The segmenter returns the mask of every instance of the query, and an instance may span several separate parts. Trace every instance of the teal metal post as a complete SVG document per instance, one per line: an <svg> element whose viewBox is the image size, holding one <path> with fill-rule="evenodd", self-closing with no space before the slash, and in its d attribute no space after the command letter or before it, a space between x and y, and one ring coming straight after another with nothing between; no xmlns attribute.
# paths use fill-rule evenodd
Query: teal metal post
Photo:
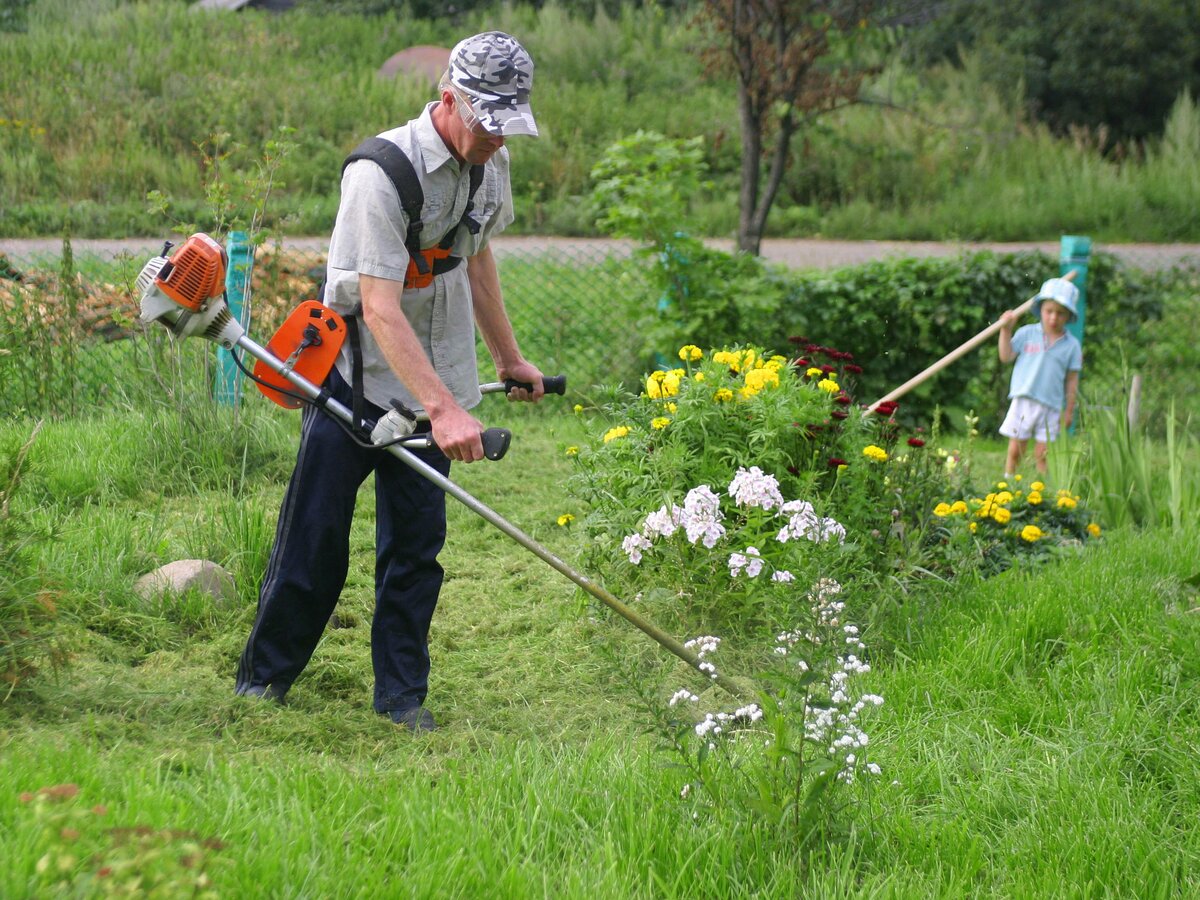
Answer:
<svg viewBox="0 0 1200 900"><path fill-rule="evenodd" d="M1083 236L1062 235L1060 246L1060 276L1064 276L1073 270L1077 273L1073 282L1079 291L1077 306L1077 319L1066 327L1068 332L1074 335L1081 345L1083 344L1086 312L1087 276L1091 245L1091 238ZM1078 408L1069 428L1071 434L1075 433L1079 419Z"/></svg>
<svg viewBox="0 0 1200 900"><path fill-rule="evenodd" d="M226 277L227 302L231 313L244 327L248 327L248 299L253 261L253 249L247 233L242 231L230 231L226 243L228 262ZM220 405L237 406L240 398L241 374L229 351L222 347L217 347L217 370L215 374L214 398Z"/></svg>
<svg viewBox="0 0 1200 900"><path fill-rule="evenodd" d="M1091 241L1089 237L1065 235L1061 237L1060 266L1060 276L1064 276L1074 269L1077 273L1073 282L1079 291L1078 306L1078 318L1067 326L1068 331L1083 344L1087 289L1087 276L1091 246Z"/></svg>

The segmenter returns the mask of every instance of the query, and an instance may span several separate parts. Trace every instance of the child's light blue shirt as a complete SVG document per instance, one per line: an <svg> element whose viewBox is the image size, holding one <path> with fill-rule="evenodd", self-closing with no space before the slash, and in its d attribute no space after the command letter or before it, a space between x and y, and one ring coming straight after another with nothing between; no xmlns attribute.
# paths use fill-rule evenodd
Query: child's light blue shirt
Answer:
<svg viewBox="0 0 1200 900"><path fill-rule="evenodd" d="M1014 334L1011 341L1012 348L1017 355L1010 383L1009 398L1028 397L1052 409L1061 410L1065 407L1065 380L1068 372L1082 370L1082 350L1079 341L1068 332L1048 346L1041 323L1021 326Z"/></svg>

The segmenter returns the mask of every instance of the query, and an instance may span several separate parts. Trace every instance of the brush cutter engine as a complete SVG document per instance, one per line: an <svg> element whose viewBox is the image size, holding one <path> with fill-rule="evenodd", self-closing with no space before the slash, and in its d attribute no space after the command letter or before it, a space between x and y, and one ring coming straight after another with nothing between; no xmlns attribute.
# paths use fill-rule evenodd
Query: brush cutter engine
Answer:
<svg viewBox="0 0 1200 900"><path fill-rule="evenodd" d="M199 335L230 349L245 332L241 325L232 315L223 299L228 261L224 249L208 235L197 232L168 257L171 244L165 243L162 253L147 262L136 280L135 287L140 299L140 320L147 324L157 322L178 338Z"/></svg>

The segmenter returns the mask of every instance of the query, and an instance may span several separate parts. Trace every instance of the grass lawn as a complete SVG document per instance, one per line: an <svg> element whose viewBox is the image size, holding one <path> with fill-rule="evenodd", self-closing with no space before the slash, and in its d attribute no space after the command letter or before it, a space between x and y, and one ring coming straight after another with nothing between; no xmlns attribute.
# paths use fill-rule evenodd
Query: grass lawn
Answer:
<svg viewBox="0 0 1200 900"><path fill-rule="evenodd" d="M291 455L295 420L264 413L255 463L218 478L186 471L171 481L124 476L158 439L133 418L47 425L14 502L32 524L57 528L57 539L38 545L39 571L54 584L69 664L21 683L0 707L0 897L42 897L75 880L62 896L98 896L105 882L86 879L102 868L149 896L183 896L196 887L227 897L977 897L1184 897L1200 895L1200 605L1193 582L1200 565L1200 531L1112 532L1083 555L969 584L932 583L912 595L848 596L848 609L882 609L865 638L876 652L870 686L887 701L871 720L872 754L884 771L847 812L848 834L804 860L776 826L746 812L712 815L679 798L683 774L657 749L635 689L639 657L661 654L647 638L584 604L573 584L453 501L445 587L432 634L433 675L429 706L445 727L430 736L402 733L370 710L371 491L364 491L353 540L354 563L337 619L284 707L232 697L233 670L253 617L256 573L264 562ZM571 416L528 414L489 399L484 418L515 431L506 460L455 469L455 480L568 561L580 552L579 536L555 521L572 510L563 483L572 470L563 449L583 433ZM223 607L190 596L158 605L138 600L131 583L154 565L195 555L215 559L239 575L239 602ZM79 795L37 811L17 795L64 782L78 785Z"/></svg>

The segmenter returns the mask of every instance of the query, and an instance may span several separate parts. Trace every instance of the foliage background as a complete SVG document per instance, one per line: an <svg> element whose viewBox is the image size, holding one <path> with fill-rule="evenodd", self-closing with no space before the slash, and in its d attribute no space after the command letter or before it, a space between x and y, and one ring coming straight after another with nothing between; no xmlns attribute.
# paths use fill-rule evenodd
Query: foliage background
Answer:
<svg viewBox="0 0 1200 900"><path fill-rule="evenodd" d="M120 236L161 233L161 216L146 209L145 195L155 189L176 198L175 217L205 224L203 150L220 137L225 171L251 170L262 146L288 126L298 147L282 166L269 223L285 233L325 234L334 216L339 161L360 139L409 117L431 93L426 85L379 79L375 69L396 50L415 44L451 45L463 33L499 26L522 37L539 63L535 106L545 137L512 144L519 228L531 233L590 234L595 232L587 197L591 164L616 139L648 126L678 138L701 137L712 188L691 201L703 234L730 234L736 224L737 106L731 83L700 68L699 40L686 6L578 4L477 6L440 19L419 18L389 3L373 4L371 16L347 14L347 5L304 4L284 14L204 12L177 1L40 0L21 6L0 32L0 235ZM895 52L865 92L869 103L819 120L799 140L768 228L770 234L929 239L1033 239L1080 232L1102 240L1196 240L1200 235L1200 116L1185 79L1156 74L1154 104L1112 93L1138 84L1148 60L1194 67L1195 12L1184 0L1153 3L1158 18L1177 12L1168 51L1140 52L1145 35L1131 25L1109 44L1093 44L1086 54L1061 54L1055 63L1138 60L1117 82L1080 80L1097 111L1102 89L1125 105L1105 115L1142 115L1139 127L1062 126L1032 81L996 64L982 35L946 58L956 43L943 35L951 19L937 16L886 29ZM1123 0L1067 5L1057 15L1093 23L1098 8L1121 11ZM1016 65L1036 69L1035 50L1015 44L1005 51ZM1083 75L1056 71L1052 85L1075 84ZM1131 132L1117 150L1107 134ZM1030 20L1042 43L1051 28ZM924 51L901 52L925 40Z"/></svg>

